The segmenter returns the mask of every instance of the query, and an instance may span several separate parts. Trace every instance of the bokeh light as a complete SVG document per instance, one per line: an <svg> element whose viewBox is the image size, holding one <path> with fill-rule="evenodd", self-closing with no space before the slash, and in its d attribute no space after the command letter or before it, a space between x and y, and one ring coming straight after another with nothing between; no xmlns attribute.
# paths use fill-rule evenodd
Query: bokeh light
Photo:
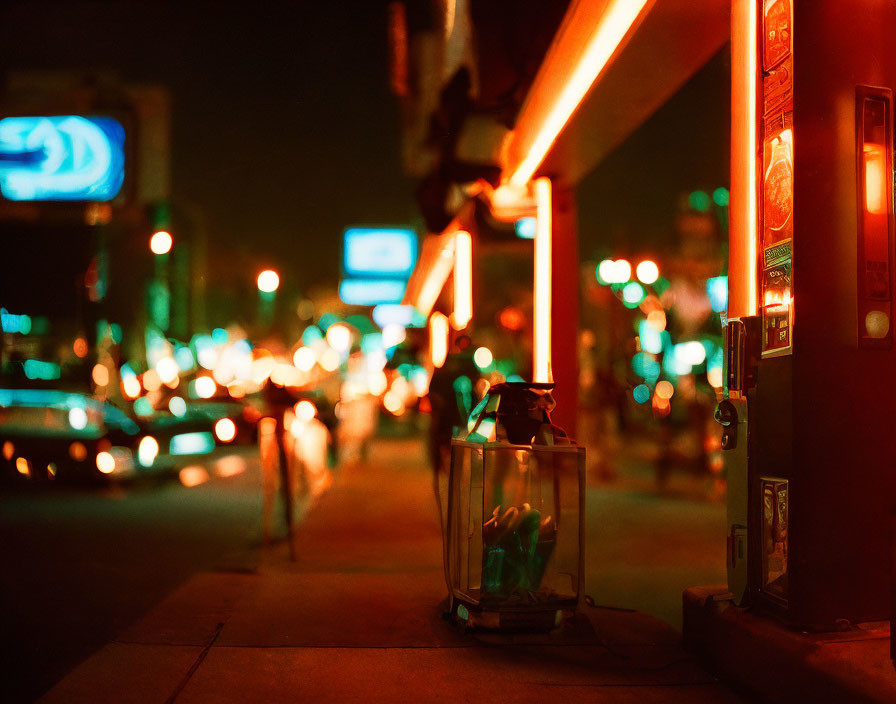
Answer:
<svg viewBox="0 0 896 704"><path fill-rule="evenodd" d="M96 466L99 471L104 474L111 474L115 469L115 460L111 453L107 451L102 451L96 455Z"/></svg>
<svg viewBox="0 0 896 704"><path fill-rule="evenodd" d="M100 387L104 387L108 385L110 380L109 377L109 370L104 364L95 364L92 370L92 379L95 384Z"/></svg>
<svg viewBox="0 0 896 704"><path fill-rule="evenodd" d="M278 289L280 282L279 275L274 271L269 269L259 272L257 279L257 286L260 291L266 293L273 293Z"/></svg>
<svg viewBox="0 0 896 704"><path fill-rule="evenodd" d="M180 370L175 360L171 357L162 357L155 366L156 371L161 382L168 384L172 383L178 376Z"/></svg>
<svg viewBox="0 0 896 704"><path fill-rule="evenodd" d="M169 400L168 407L170 412L177 417L183 417L187 411L186 403L182 397L178 396L174 396Z"/></svg>
<svg viewBox="0 0 896 704"><path fill-rule="evenodd" d="M141 385L138 379L134 376L127 376L122 379L121 384L122 394L128 399L132 400L137 398L141 392Z"/></svg>
<svg viewBox="0 0 896 704"><path fill-rule="evenodd" d="M83 358L87 356L88 352L88 345L86 339L79 337L74 340L73 345L73 351L75 355L79 358Z"/></svg>
<svg viewBox="0 0 896 704"><path fill-rule="evenodd" d="M635 307L643 301L646 295L644 288L638 282L629 282L622 288L622 298L626 307Z"/></svg>
<svg viewBox="0 0 896 704"><path fill-rule="evenodd" d="M206 469L201 466L195 465L191 465L180 470L178 477L182 485L188 488L195 487L209 480L209 475Z"/></svg>
<svg viewBox="0 0 896 704"><path fill-rule="evenodd" d="M195 380L195 392L198 397L204 399L212 398L214 396L217 389L217 385L213 378L204 375L202 376L198 376Z"/></svg>
<svg viewBox="0 0 896 704"><path fill-rule="evenodd" d="M297 349L293 356L293 361L296 368L303 372L310 372L313 368L316 362L314 353L308 346L302 346Z"/></svg>
<svg viewBox="0 0 896 704"><path fill-rule="evenodd" d="M480 369L484 369L490 366L493 361L493 353L486 347L480 347L475 350L473 357L474 362Z"/></svg>
<svg viewBox="0 0 896 704"><path fill-rule="evenodd" d="M307 422L316 416L316 408L312 402L304 398L295 405L295 414L298 419L303 422Z"/></svg>
<svg viewBox="0 0 896 704"><path fill-rule="evenodd" d="M151 436L144 436L141 440L138 446L137 455L138 461L141 466L148 467L152 465L159 451L159 445L155 438Z"/></svg>
<svg viewBox="0 0 896 704"><path fill-rule="evenodd" d="M657 398L666 400L671 399L674 393L674 387L671 382L664 380L657 383L655 391Z"/></svg>
<svg viewBox="0 0 896 704"><path fill-rule="evenodd" d="M76 430L82 430L86 428L88 423L88 416L85 409L80 407L74 407L69 410L68 417L68 421L72 428Z"/></svg>
<svg viewBox="0 0 896 704"><path fill-rule="evenodd" d="M237 429L235 423L229 418L220 418L215 424L214 429L216 437L222 442L229 443L236 437Z"/></svg>
<svg viewBox="0 0 896 704"><path fill-rule="evenodd" d="M328 372L333 372L339 367L340 361L340 357L338 353L331 348L327 348L321 355L319 362L321 368Z"/></svg>
<svg viewBox="0 0 896 704"><path fill-rule="evenodd" d="M87 450L84 444L76 441L70 444L69 449L69 456L74 460L80 462L85 460L87 456Z"/></svg>
<svg viewBox="0 0 896 704"><path fill-rule="evenodd" d="M328 343L336 352L344 353L350 349L352 341L352 334L350 329L345 324L335 324L328 327L325 336Z"/></svg>
<svg viewBox="0 0 896 704"><path fill-rule="evenodd" d="M383 395L383 402L385 409L394 415L401 415L404 411L404 404L399 394L394 391L390 390Z"/></svg>
<svg viewBox="0 0 896 704"><path fill-rule="evenodd" d="M639 263L636 268L636 273L638 280L645 284L653 284L659 277L659 270L657 264L651 260L644 260Z"/></svg>
<svg viewBox="0 0 896 704"><path fill-rule="evenodd" d="M153 253L157 255L167 254L171 250L173 242L172 236L166 231L157 231L150 237L150 248Z"/></svg>
<svg viewBox="0 0 896 704"><path fill-rule="evenodd" d="M614 283L626 283L631 277L631 272L632 272L630 263L624 259L615 260L614 267Z"/></svg>
<svg viewBox="0 0 896 704"><path fill-rule="evenodd" d="M642 384L635 387L633 391L633 398L637 403L642 404L646 402L650 397L650 390L646 385Z"/></svg>
<svg viewBox="0 0 896 704"><path fill-rule="evenodd" d="M652 328L658 332L665 330L667 322L665 311L661 310L652 310L647 316L647 322Z"/></svg>

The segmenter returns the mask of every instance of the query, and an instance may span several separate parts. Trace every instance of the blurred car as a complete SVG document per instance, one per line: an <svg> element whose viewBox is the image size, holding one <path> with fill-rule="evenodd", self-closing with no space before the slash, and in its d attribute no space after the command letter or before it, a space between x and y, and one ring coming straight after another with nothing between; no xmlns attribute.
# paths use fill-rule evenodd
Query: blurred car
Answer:
<svg viewBox="0 0 896 704"><path fill-rule="evenodd" d="M256 438L255 420L258 413L249 404L228 398L186 399L175 391L165 389L137 399L134 404L136 412L147 432L156 441L158 448L151 465L158 470L175 468L184 461L213 453L218 448L236 445L254 445Z"/></svg>
<svg viewBox="0 0 896 704"><path fill-rule="evenodd" d="M99 401L87 394L45 389L0 389L0 476L7 480L40 482L45 481L93 482L135 476L142 466L137 460L138 448L144 447L144 458L148 456L146 450L156 442L142 431L137 422L111 403Z"/></svg>

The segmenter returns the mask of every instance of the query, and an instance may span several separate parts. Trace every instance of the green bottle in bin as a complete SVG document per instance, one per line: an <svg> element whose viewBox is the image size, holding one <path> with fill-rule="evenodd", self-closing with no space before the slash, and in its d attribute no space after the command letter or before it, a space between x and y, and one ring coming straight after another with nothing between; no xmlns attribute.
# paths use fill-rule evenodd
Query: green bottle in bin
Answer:
<svg viewBox="0 0 896 704"><path fill-rule="evenodd" d="M445 543L446 574L453 617L467 627L500 628L552 628L575 611L583 588L584 451L549 419L554 402L550 392L554 385L520 382L494 385L471 413L466 430L452 441Z"/></svg>

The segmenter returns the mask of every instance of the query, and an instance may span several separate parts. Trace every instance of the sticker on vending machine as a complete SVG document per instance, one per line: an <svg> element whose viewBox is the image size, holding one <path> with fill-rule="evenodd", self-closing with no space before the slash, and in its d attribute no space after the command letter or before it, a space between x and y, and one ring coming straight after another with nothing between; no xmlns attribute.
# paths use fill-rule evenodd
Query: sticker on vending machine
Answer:
<svg viewBox="0 0 896 704"><path fill-rule="evenodd" d="M792 271L792 258L791 241L768 247L763 253L762 293L763 349L763 356L773 356L777 354L785 354L791 346Z"/></svg>

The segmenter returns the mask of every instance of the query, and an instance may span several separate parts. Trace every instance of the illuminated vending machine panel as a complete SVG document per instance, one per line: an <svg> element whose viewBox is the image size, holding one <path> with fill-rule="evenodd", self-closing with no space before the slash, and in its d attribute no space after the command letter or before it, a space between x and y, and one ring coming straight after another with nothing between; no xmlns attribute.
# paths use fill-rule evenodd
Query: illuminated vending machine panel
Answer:
<svg viewBox="0 0 896 704"><path fill-rule="evenodd" d="M792 12L791 0L766 0L763 7L761 47L762 69L762 140L760 242L759 253L759 307L762 318L762 356L766 357L790 354L792 350L793 305L793 147L793 99Z"/></svg>
<svg viewBox="0 0 896 704"><path fill-rule="evenodd" d="M858 337L860 346L889 348L892 344L891 308L892 290L891 254L892 250L892 136L891 111L892 97L889 90L858 86L856 98L857 171L859 200L857 229L858 233Z"/></svg>

